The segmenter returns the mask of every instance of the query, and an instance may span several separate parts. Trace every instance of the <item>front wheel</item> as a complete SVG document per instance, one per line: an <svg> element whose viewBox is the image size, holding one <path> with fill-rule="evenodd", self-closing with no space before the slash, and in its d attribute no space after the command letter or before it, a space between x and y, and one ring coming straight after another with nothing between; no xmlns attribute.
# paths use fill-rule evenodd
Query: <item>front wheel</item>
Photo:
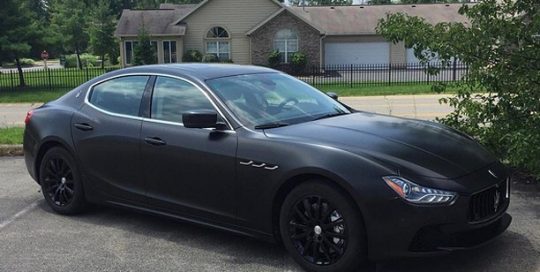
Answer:
<svg viewBox="0 0 540 272"><path fill-rule="evenodd" d="M301 184L292 190L285 199L281 209L280 218L280 232L283 243L296 262L309 271L356 271L365 265L367 257L365 233L362 218L352 201L338 189L325 181L313 180Z"/></svg>
<svg viewBox="0 0 540 272"><path fill-rule="evenodd" d="M75 214L83 211L87 204L84 195L83 186L77 166L72 155L64 149L59 147L53 147L44 156L41 162L39 174L39 179L44 197L49 206L56 212L62 214Z"/></svg>

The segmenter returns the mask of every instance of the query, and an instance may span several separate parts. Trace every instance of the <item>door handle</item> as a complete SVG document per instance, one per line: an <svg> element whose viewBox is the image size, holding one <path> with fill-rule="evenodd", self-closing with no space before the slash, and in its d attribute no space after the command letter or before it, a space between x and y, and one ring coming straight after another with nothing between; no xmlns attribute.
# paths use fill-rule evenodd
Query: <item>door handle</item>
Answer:
<svg viewBox="0 0 540 272"><path fill-rule="evenodd" d="M78 123L74 124L75 127L76 128L82 131L89 131L93 130L93 127L91 125L84 123Z"/></svg>
<svg viewBox="0 0 540 272"><path fill-rule="evenodd" d="M166 145L166 142L161 139L157 137L147 137L146 139L145 137L145 142L151 145L160 146Z"/></svg>

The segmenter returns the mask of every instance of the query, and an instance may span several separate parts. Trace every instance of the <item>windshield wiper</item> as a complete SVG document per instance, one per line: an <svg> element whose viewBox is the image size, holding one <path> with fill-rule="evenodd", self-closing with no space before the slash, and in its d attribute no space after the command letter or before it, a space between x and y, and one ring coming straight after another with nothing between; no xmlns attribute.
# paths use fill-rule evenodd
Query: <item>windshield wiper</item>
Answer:
<svg viewBox="0 0 540 272"><path fill-rule="evenodd" d="M255 129L268 129L282 127L290 125L288 123L278 122L274 122L272 123L268 123L255 126Z"/></svg>
<svg viewBox="0 0 540 272"><path fill-rule="evenodd" d="M350 114L346 112L339 112L337 113L331 113L323 115L314 119L314 120L318 120L334 117L344 115Z"/></svg>

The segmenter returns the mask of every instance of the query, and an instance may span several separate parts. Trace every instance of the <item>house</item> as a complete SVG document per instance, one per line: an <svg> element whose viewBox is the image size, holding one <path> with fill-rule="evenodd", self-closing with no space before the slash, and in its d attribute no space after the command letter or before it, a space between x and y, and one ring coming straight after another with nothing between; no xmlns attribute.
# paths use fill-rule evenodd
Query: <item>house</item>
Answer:
<svg viewBox="0 0 540 272"><path fill-rule="evenodd" d="M375 28L379 20L389 13L403 12L413 16L421 16L431 23L446 22L465 22L466 18L457 13L462 4L375 5L300 7L291 7L285 6L274 0L205 0L198 5L162 4L158 10L124 10L118 24L115 34L121 41L120 49L123 66L130 66L133 61L133 50L140 27L144 27L151 37L152 43L157 53L157 63L172 63L181 62L183 54L189 50L197 50L204 54L214 54L222 60L231 59L234 63L243 64L268 65L268 55L274 50L279 50L281 61L287 64L296 51L306 54L309 65L358 64L380 64L417 62L411 49L406 49L403 43L393 44L375 33Z"/></svg>

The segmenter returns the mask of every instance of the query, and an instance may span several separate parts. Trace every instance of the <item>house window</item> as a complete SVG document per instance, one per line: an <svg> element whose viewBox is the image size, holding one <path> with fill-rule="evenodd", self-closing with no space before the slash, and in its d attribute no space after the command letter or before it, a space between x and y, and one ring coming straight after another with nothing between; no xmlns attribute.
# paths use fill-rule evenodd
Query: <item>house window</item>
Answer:
<svg viewBox="0 0 540 272"><path fill-rule="evenodd" d="M229 60L231 56L230 55L230 36L228 32L224 28L220 27L212 27L208 32L206 38L206 54L213 54L217 56L219 60L223 61L225 60Z"/></svg>
<svg viewBox="0 0 540 272"><path fill-rule="evenodd" d="M129 65L133 64L134 54L134 49L136 46L138 42L136 41L125 41L125 60L127 65Z"/></svg>
<svg viewBox="0 0 540 272"><path fill-rule="evenodd" d="M125 41L125 55L126 65L131 65L134 63L135 49L138 43L138 41ZM157 63L158 62L157 57L157 41L150 41L150 43L154 52L155 56L155 63Z"/></svg>
<svg viewBox="0 0 540 272"><path fill-rule="evenodd" d="M176 41L163 41L164 61L164 63L176 63L177 61Z"/></svg>
<svg viewBox="0 0 540 272"><path fill-rule="evenodd" d="M298 52L298 37L295 32L289 29L282 29L276 33L274 41L274 49L279 51L280 53L281 62L285 63L289 63L294 53Z"/></svg>

